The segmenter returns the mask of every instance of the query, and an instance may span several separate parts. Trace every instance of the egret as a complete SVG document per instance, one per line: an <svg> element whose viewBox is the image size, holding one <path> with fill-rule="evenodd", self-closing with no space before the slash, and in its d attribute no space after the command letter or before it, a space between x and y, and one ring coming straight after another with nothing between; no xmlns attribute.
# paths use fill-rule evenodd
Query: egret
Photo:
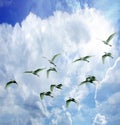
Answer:
<svg viewBox="0 0 120 125"><path fill-rule="evenodd" d="M74 60L73 63L79 61L84 61L88 62L90 61L88 59L93 56L83 56L85 57L81 57L79 58Z"/></svg>
<svg viewBox="0 0 120 125"><path fill-rule="evenodd" d="M66 100L66 105L67 109L69 105L71 102L77 103L77 101L73 98L68 98L70 99Z"/></svg>
<svg viewBox="0 0 120 125"><path fill-rule="evenodd" d="M59 53L60 54L56 54L51 58L53 59L48 59L49 63L55 66L57 65L54 63L54 60L61 54ZM44 57L42 58L46 58L46 59L48 58Z"/></svg>
<svg viewBox="0 0 120 125"><path fill-rule="evenodd" d="M112 54L108 52L109 53L105 52L104 53L106 54L102 55L102 62L104 63L105 62L105 58L108 57L113 58Z"/></svg>
<svg viewBox="0 0 120 125"><path fill-rule="evenodd" d="M109 43L116 33L114 33L110 35L107 39L108 40L102 40L103 43L110 46L110 47L113 46L109 44Z"/></svg>
<svg viewBox="0 0 120 125"><path fill-rule="evenodd" d="M84 85L82 84L90 83L94 84L94 81L97 81L95 76L91 76L87 77L85 81L82 82L78 85Z"/></svg>
<svg viewBox="0 0 120 125"><path fill-rule="evenodd" d="M6 88L12 84L14 84L18 85L18 83L14 80L10 80L12 81L7 82L5 86L5 88Z"/></svg>
<svg viewBox="0 0 120 125"><path fill-rule="evenodd" d="M50 94L52 94L49 90L48 92L44 92L40 93L40 95L41 101L44 97L45 96L49 96L53 98L54 97Z"/></svg>
<svg viewBox="0 0 120 125"><path fill-rule="evenodd" d="M57 84L59 85L53 84L51 84L50 89L52 92L54 88L61 89L62 89L62 84Z"/></svg>

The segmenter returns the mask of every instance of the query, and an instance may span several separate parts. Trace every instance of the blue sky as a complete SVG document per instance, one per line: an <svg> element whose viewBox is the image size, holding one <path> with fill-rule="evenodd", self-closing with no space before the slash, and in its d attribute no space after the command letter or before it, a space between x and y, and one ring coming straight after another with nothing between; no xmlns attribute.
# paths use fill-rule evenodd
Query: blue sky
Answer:
<svg viewBox="0 0 120 125"><path fill-rule="evenodd" d="M119 17L120 9L120 0L101 0L97 1L93 0L25 0L0 0L0 73L0 125L53 125L81 125L79 124L88 125L119 125L120 120L119 115L120 117L120 79L119 75L120 69L120 37L119 33L120 25L120 15ZM24 74L24 71L29 70L33 70L42 67L48 68L52 66L42 57L45 56L50 58L57 53L61 53L61 55L56 59L57 73L51 73L48 79L46 76L46 71L41 72L40 78L29 74ZM45 97L42 101L40 100L39 93L50 89L50 84L57 84L62 82L63 86L62 90L55 89L52 94L53 94L54 98ZM81 86L78 86L80 82L84 81L88 75L95 75L99 82L96 86L90 84ZM93 55L89 63L85 62L72 63L73 60L81 56L85 56L86 55ZM78 101L78 105L71 103L68 109L65 106L65 100L70 97L74 97ZM115 31L116 33L115 37L110 41L111 47L107 46L99 40L106 40L110 34L114 33ZM104 52L111 52L114 58L107 58L104 65L101 58ZM18 86L12 85L5 89L4 88L6 83L12 79L14 79L18 82Z"/></svg>

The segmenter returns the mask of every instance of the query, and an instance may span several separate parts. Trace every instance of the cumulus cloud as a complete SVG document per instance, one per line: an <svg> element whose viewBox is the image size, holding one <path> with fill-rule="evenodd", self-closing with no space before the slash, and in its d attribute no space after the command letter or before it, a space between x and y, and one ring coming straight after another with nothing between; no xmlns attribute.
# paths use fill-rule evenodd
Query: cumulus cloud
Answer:
<svg viewBox="0 0 120 125"><path fill-rule="evenodd" d="M119 88L120 84L119 72L120 66L120 57L118 58L117 58L114 64L111 68L109 68L103 80L102 80L100 85L97 90L96 100L97 102L97 107L96 109L98 113L104 114L104 115L107 119L107 124L110 125L114 124L118 125L119 123L119 115L120 107L119 109L120 101L119 102L120 94L120 86Z"/></svg>
<svg viewBox="0 0 120 125"><path fill-rule="evenodd" d="M118 58L117 58L113 66L108 69L103 80L101 82L100 86L98 88L98 93L97 91L98 95L97 98L98 102L102 102L103 101L107 99L105 98L107 98L116 92L119 92L120 89L119 84L120 79L119 76L119 70L120 66L119 61L120 63L120 57ZM107 89L108 87L109 89L108 90ZM107 91L107 92L106 93L106 89Z"/></svg>
<svg viewBox="0 0 120 125"><path fill-rule="evenodd" d="M60 12L55 12L54 15L44 20L38 17L31 12L21 24L22 25L16 24L13 28L11 25L5 24L0 25L0 50L0 57L2 61L0 63L1 71L2 75L0 77L1 80L0 91L1 108L0 121L1 124L17 124L28 125L33 124L38 125L42 124L46 125L51 122L51 119L53 119L52 124L58 125L62 123L72 125L72 116L76 117L80 113L76 111L71 115L71 112L67 113L67 109L63 109L62 106L65 107L65 101L66 97L70 96L74 96L80 102L80 106L84 106L84 100L90 99L88 96L91 92L91 99L94 94L94 87L84 86L78 89L78 84L85 79L85 77L92 74L97 76L98 80L102 78L107 70L107 68L114 64L114 61L117 57L117 52L114 46L113 49L105 45L100 41L96 38L106 39L111 33L115 31L114 27L108 22L100 12L94 9L85 8L85 10L80 10L75 13L71 14ZM29 74L24 74L24 71L28 70L32 70L36 69L40 67L46 67L47 70L51 66L47 60L43 59L43 56L50 58L57 53L62 53L59 57L55 62L57 65L57 73L52 72L47 80L46 75L46 70L40 73L40 78ZM39 97L39 93L45 91L49 91L51 83L57 84L62 83L64 88L58 92L56 89L54 93L54 98L45 97L42 102ZM104 66L101 61L101 56L104 51L109 51L114 53L114 58L112 61L108 60ZM82 62L73 64L72 62L74 59L86 55L93 55L93 58L91 58L90 63ZM18 82L18 87L12 85L6 90L4 90L5 83L11 79L16 79ZM57 120L54 120L55 113L54 108L58 108L57 113L60 109L62 113L63 111L65 115L60 114L61 116L60 118L58 114ZM70 111L74 111L73 107L70 107ZM9 120L4 121L6 116ZM85 113L80 112L81 116ZM112 40L113 47L115 44ZM78 113L75 116L74 113ZM13 117L10 117L11 113ZM86 106L90 106L86 104ZM66 118L68 119L66 122Z"/></svg>

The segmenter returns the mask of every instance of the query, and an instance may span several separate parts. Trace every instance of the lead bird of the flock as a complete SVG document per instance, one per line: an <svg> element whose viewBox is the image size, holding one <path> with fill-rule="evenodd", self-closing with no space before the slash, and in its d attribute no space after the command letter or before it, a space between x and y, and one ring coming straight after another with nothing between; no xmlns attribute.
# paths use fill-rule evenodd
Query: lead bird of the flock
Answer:
<svg viewBox="0 0 120 125"><path fill-rule="evenodd" d="M93 56L83 56L85 57L81 57L79 58L74 60L73 63L79 61L84 61L89 62L89 60L87 60Z"/></svg>
<svg viewBox="0 0 120 125"><path fill-rule="evenodd" d="M106 39L108 40L101 40L104 44L109 45L111 47L113 45L109 44L109 43L115 35L116 33L116 32L112 34Z"/></svg>
<svg viewBox="0 0 120 125"><path fill-rule="evenodd" d="M31 71L26 71L23 73L29 73L35 75L39 77L38 73L41 71L47 69L45 68L41 68Z"/></svg>
<svg viewBox="0 0 120 125"><path fill-rule="evenodd" d="M75 99L70 97L70 98L66 100L66 108L68 108L69 104L72 102L76 103L77 105L78 103Z"/></svg>
<svg viewBox="0 0 120 125"><path fill-rule="evenodd" d="M43 96L48 96L53 98L54 97L50 94L52 94L51 91L47 91L49 92L44 92L40 93L40 96L41 100L45 97Z"/></svg>
<svg viewBox="0 0 120 125"><path fill-rule="evenodd" d="M49 73L52 72L57 72L56 68L52 67L50 67L47 71L47 79L49 77Z"/></svg>
<svg viewBox="0 0 120 125"><path fill-rule="evenodd" d="M94 76L89 76L85 78L87 79L79 84L80 85L81 85L89 83L96 84L93 82L97 81L96 77Z"/></svg>
<svg viewBox="0 0 120 125"><path fill-rule="evenodd" d="M49 59L46 57L42 57L48 59L49 63L56 67L56 66L55 62L54 62L56 58L61 54L59 53L57 54L56 54L51 58L53 59Z"/></svg>
<svg viewBox="0 0 120 125"><path fill-rule="evenodd" d="M61 89L62 89L63 84L62 86L62 84L55 85L57 84L52 84L50 85L50 89L52 92L54 88Z"/></svg>
<svg viewBox="0 0 120 125"><path fill-rule="evenodd" d="M102 55L102 62L104 63L105 62L105 58L108 57L113 58L112 54L109 52L103 52L106 54Z"/></svg>
<svg viewBox="0 0 120 125"><path fill-rule="evenodd" d="M12 84L14 84L18 85L19 84L15 81L17 80L12 80L8 82L7 82L5 86L5 89Z"/></svg>

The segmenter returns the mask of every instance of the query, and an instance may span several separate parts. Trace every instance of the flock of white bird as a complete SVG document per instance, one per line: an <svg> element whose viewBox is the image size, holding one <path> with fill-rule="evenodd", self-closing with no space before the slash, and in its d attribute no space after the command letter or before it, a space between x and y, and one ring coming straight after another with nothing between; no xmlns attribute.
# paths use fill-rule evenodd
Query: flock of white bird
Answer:
<svg viewBox="0 0 120 125"><path fill-rule="evenodd" d="M31 71L26 71L23 73L27 73L32 74L39 77L39 72L43 71L44 70L46 70L46 71L47 77L48 79L50 72L55 72L57 73L56 67L55 60L59 55L60 57L60 54L55 54L52 59L48 59L46 57L42 57L48 60L49 62L49 63L53 66L48 69L47 70L46 69L47 68L41 68ZM61 84L51 84L50 87L50 91L45 92L41 92L40 94L40 98L41 100L44 99L44 96L48 96L53 98L52 93L54 89L54 88L61 89L62 89L63 85ZM79 84L79 85L88 84L86 83L91 83L95 85L94 82L97 81L96 77L94 76L88 76L84 81ZM85 61L89 63L89 60L87 60L93 56L85 56L74 60L73 63L80 61ZM109 43L113 37L114 37L116 33L114 33L110 35L107 39L108 40L102 41L104 44L109 46L112 47L111 43L110 45ZM108 52L104 52L104 54L102 56L102 62L105 63L106 56L107 57L113 58L112 53ZM73 102L77 104L78 103L74 98L68 97L70 98L66 100L66 107L68 107L71 102ZM7 82L5 86L5 89L12 84L14 84L18 85L17 81L16 80L12 80L8 82Z"/></svg>

